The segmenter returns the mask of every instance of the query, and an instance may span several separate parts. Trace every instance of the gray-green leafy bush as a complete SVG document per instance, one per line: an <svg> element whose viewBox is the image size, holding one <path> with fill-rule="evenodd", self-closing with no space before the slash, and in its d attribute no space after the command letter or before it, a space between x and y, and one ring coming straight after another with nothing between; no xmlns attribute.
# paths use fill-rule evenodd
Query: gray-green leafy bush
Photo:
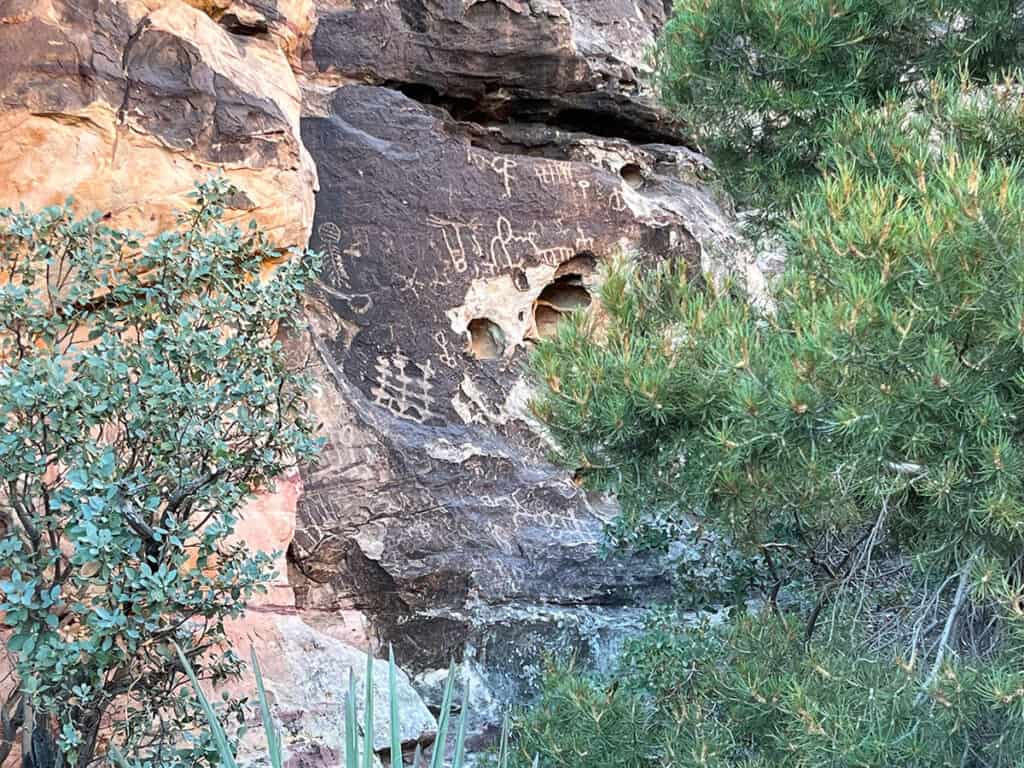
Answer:
<svg viewBox="0 0 1024 768"><path fill-rule="evenodd" d="M37 212L0 210L0 592L17 685L3 705L3 755L8 753L20 727L30 727L32 752L54 765L85 766L103 749L99 731L107 714L111 731L103 736L149 765L195 765L216 757L209 743L182 738L202 722L173 646L179 645L199 678L218 681L238 672L241 662L224 644L226 619L240 615L246 600L270 578L270 556L252 552L232 535L245 501L314 453L319 442L305 404L306 378L287 368L277 328L294 316L304 284L316 270L316 257L306 252L279 253L255 224L244 230L223 222L224 202L237 191L221 179L197 185L193 208L181 215L178 228L143 242L136 235L107 227L97 215L76 219L70 204Z"/></svg>

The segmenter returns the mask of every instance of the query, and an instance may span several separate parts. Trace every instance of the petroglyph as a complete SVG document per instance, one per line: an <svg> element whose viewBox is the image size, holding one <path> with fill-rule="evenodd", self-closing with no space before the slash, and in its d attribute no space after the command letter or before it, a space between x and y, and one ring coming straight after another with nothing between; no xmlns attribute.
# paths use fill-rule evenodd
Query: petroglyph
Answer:
<svg viewBox="0 0 1024 768"><path fill-rule="evenodd" d="M452 400L453 407L465 423L471 423L504 425L509 421L509 417L503 408L501 404L496 405L488 401L482 389L467 373L463 377L460 388Z"/></svg>
<svg viewBox="0 0 1024 768"><path fill-rule="evenodd" d="M317 395L316 411L323 421L322 434L327 440L323 453L329 459L318 465L316 473L317 483L331 482L336 476L347 484L367 482L377 484L387 481L386 465L382 460L382 450L379 442L370 434L361 429L354 421L354 414L333 391Z"/></svg>
<svg viewBox="0 0 1024 768"><path fill-rule="evenodd" d="M327 294L346 303L353 313L361 315L365 314L373 308L373 302L372 298L369 294L361 293L348 293L338 290L322 281L318 281L318 287Z"/></svg>
<svg viewBox="0 0 1024 768"><path fill-rule="evenodd" d="M441 353L439 358L443 364L450 368L456 368L458 365L458 359L450 347L448 338L443 331L438 331L434 336L435 342L440 349Z"/></svg>
<svg viewBox="0 0 1024 768"><path fill-rule="evenodd" d="M577 251L589 251L593 249L594 245L594 239L586 235L580 224L576 224L576 229L577 237L574 243Z"/></svg>
<svg viewBox="0 0 1024 768"><path fill-rule="evenodd" d="M593 238L587 236L578 224L575 229L575 241L572 246L565 243L573 237L572 231L563 226L551 233L557 244L551 245L541 245L538 241L542 239L543 228L536 223L530 230L516 230L514 222L502 213L495 218L494 233L490 240L488 250L490 261L483 264L473 264L473 273L478 277L488 274L492 275L509 270L522 270L529 261L555 266L573 257L580 250L588 250L593 247ZM483 257L484 253L478 234L480 228L475 219L467 222L430 215L427 219L428 226L440 230L453 268L456 273L465 273L469 268L471 255ZM449 278L444 278L435 271L435 278L431 283L431 287L438 288L451 284Z"/></svg>
<svg viewBox="0 0 1024 768"><path fill-rule="evenodd" d="M538 250L535 240L536 234L531 232L525 235L517 235L513 230L511 221L500 213L496 220L495 229L496 233L490 243L490 257L495 268L522 268L524 264L524 257L521 253L521 246L528 245L532 253L536 254Z"/></svg>
<svg viewBox="0 0 1024 768"><path fill-rule="evenodd" d="M342 538L337 531L341 516L328 495L318 490L305 489L301 501L302 526L297 529L293 541L300 555L304 557L311 555L328 543Z"/></svg>
<svg viewBox="0 0 1024 768"><path fill-rule="evenodd" d="M492 160L490 166L491 170L499 176L503 183L506 198L511 198L512 177L510 171L517 166L516 162L505 156L498 156Z"/></svg>
<svg viewBox="0 0 1024 768"><path fill-rule="evenodd" d="M398 274L394 276L395 282L399 293L407 292L411 293L418 298L419 294L418 288L423 288L422 282L416 279L419 268L414 266L411 275L406 275Z"/></svg>
<svg viewBox="0 0 1024 768"><path fill-rule="evenodd" d="M341 246L342 233L340 227L334 222L328 221L321 224L317 230L323 249L329 260L330 267L333 272L334 284L338 287L344 289L348 288L350 284L350 279L343 262L343 252Z"/></svg>
<svg viewBox="0 0 1024 768"><path fill-rule="evenodd" d="M556 246L550 248L538 249L535 254L537 259L542 262L551 266L556 266L570 259L576 254L574 248L563 246Z"/></svg>
<svg viewBox="0 0 1024 768"><path fill-rule="evenodd" d="M573 185L573 167L571 163L566 161L550 160L537 165L534 171L537 178L540 183L545 186L568 185Z"/></svg>
<svg viewBox="0 0 1024 768"><path fill-rule="evenodd" d="M445 269L440 269L436 266L432 266L433 277L428 286L435 291L440 291L451 286L452 282L450 274Z"/></svg>
<svg viewBox="0 0 1024 768"><path fill-rule="evenodd" d="M481 407L465 396L459 390L451 400L452 407L465 424L474 424L487 425L487 419Z"/></svg>
<svg viewBox="0 0 1024 768"><path fill-rule="evenodd" d="M540 527L559 531L565 533L578 534L582 537L589 539L593 534L588 525L577 516L576 509L570 506L564 509L551 509L541 502L535 502L528 498L529 490L517 488L509 494L491 495L483 494L477 498L478 503L484 507L502 510L504 517L512 519L513 528L526 527Z"/></svg>
<svg viewBox="0 0 1024 768"><path fill-rule="evenodd" d="M475 152L472 148L467 148L467 162L480 170L488 170L496 174L502 182L505 198L511 198L514 185L514 177L510 171L519 165L510 157L503 155L491 157L479 152Z"/></svg>
<svg viewBox="0 0 1024 768"><path fill-rule="evenodd" d="M474 221L469 223L446 219L431 215L427 219L428 226L441 230L445 245L454 270L458 273L466 272L468 265L467 241L472 247L472 252L477 255L482 255L482 248L475 234L477 227Z"/></svg>
<svg viewBox="0 0 1024 768"><path fill-rule="evenodd" d="M432 409L435 403L435 399L432 394L435 373L429 359L422 363L416 363L404 355L399 348L393 356L389 357L382 355L377 358L375 365L375 375L371 376L373 385L370 391L376 404L385 408L398 417L422 423L437 416Z"/></svg>

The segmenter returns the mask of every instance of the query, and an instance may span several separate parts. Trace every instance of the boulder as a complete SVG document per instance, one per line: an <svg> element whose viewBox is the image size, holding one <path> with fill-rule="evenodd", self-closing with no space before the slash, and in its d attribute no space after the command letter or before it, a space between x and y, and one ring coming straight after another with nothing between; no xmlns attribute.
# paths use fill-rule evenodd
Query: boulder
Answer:
<svg viewBox="0 0 1024 768"><path fill-rule="evenodd" d="M249 613L243 628L237 624L231 631L236 637L235 650L247 658L251 647L256 648L272 713L280 727L285 764L297 766L336 766L345 764L344 725L344 703L351 675L356 687L356 711L361 745L365 720L366 652L316 630L298 616L273 615L255 611ZM436 732L437 722L401 668L396 675L402 744L413 744L430 738ZM390 697L387 660L377 659L374 664L372 682L374 705L373 747L376 753L390 750ZM252 722L240 754L243 762L257 765L266 752L265 739L258 718ZM243 691L254 698L256 682L250 680L239 683Z"/></svg>
<svg viewBox="0 0 1024 768"><path fill-rule="evenodd" d="M596 301L601 264L613 258L678 258L698 274L720 252L739 245L728 214L700 180L708 163L685 146L635 143L536 124L484 125L457 119L446 109L416 101L395 88L346 84L308 108L302 126L304 142L317 162L320 182L312 245L325 255L323 274L309 296L310 333L291 341L298 359L310 360L319 387L313 406L325 427L327 446L319 466L303 469L304 487L290 560L300 608L327 612L344 608L365 610L380 640L393 642L414 669L444 665L469 643L479 647L496 675L525 673L523 654L485 653L523 635L509 617L517 616L531 628L529 649L542 653L545 633L552 642L576 621L556 610L557 622L544 615L547 608L583 610L615 627L621 606L667 597L665 564L653 556L602 555L603 527L616 514L613 503L584 494L568 473L546 462L544 436L529 414L521 367L530 346L553 333L557 320L573 310L599 313Z"/></svg>
<svg viewBox="0 0 1024 768"><path fill-rule="evenodd" d="M320 465L305 468L289 577L299 609L324 618L362 612L376 642L392 642L412 671L426 672L469 654L497 699L529 692L544 651L576 652L593 663L606 663L621 641L643 624L637 607L669 596L671 564L651 555L603 554L603 528L616 513L614 501L585 494L568 472L548 464L545 431L531 418L522 366L529 349L571 311L589 312L599 324L600 265L612 259L679 259L694 274L742 274L755 289L763 284L760 265L737 234L730 204L705 181L714 172L683 125L656 105L648 55L667 12L659 0L396 0L321 0L303 64L303 141L316 161L320 182L311 246L324 253L323 273L307 299L308 331L288 340L297 361L309 362L318 386L313 405L324 426L327 445ZM489 706L477 733L497 709Z"/></svg>

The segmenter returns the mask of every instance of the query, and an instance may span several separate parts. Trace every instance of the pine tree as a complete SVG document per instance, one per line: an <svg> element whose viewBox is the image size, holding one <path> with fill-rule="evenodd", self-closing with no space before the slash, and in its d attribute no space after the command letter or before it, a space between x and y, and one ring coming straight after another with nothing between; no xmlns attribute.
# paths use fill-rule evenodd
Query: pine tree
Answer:
<svg viewBox="0 0 1024 768"><path fill-rule="evenodd" d="M1019 0L679 0L658 47L656 59L664 101L689 123L722 171L724 182L742 205L786 211L796 195L817 178L820 157L829 140L830 120L855 100L878 106L896 87L905 95L915 93L929 77L963 69L977 82L1019 63L1024 49L1024 18Z"/></svg>
<svg viewBox="0 0 1024 768"><path fill-rule="evenodd" d="M540 391L533 408L558 441L557 461L574 468L590 487L617 494L624 513L612 532L623 542L662 546L705 528L753 564L761 608L745 618L742 602L720 628L669 632L663 643L637 653L623 675L658 704L663 734L650 748L664 764L728 766L1019 766L1024 745L1024 671L1019 660L1024 631L1024 427L1024 164L1024 89L1018 76L993 86L977 86L966 70L961 78L929 80L912 100L902 94L857 104L831 121L822 137L824 177L794 201L792 220L784 230L789 260L767 311L754 308L738 286L691 281L673 264L643 274L621 262L610 269L601 292L602 322L577 313L534 353L530 366Z"/></svg>

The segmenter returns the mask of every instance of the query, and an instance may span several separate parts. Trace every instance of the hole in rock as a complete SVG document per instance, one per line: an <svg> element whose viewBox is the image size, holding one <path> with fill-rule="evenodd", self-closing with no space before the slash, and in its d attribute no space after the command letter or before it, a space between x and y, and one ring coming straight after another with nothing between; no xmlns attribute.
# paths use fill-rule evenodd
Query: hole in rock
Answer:
<svg viewBox="0 0 1024 768"><path fill-rule="evenodd" d="M486 318L475 318L468 323L468 329L470 336L470 351L476 359L492 359L501 357L505 350L505 336L499 325Z"/></svg>
<svg viewBox="0 0 1024 768"><path fill-rule="evenodd" d="M641 187L644 181L642 170L639 165L632 163L627 163L621 167L620 172L621 177L634 189Z"/></svg>
<svg viewBox="0 0 1024 768"><path fill-rule="evenodd" d="M594 273L596 269L598 261L596 257L588 251L582 251L567 261L562 263L555 271L554 275L555 279L574 274L580 276L586 276Z"/></svg>
<svg viewBox="0 0 1024 768"><path fill-rule="evenodd" d="M588 307L591 302L591 297L587 289L582 286L579 275L567 275L557 279L543 290L538 298L538 303L546 304L558 311L564 312Z"/></svg>
<svg viewBox="0 0 1024 768"><path fill-rule="evenodd" d="M591 303L591 296L582 283L582 274L571 272L559 276L542 290L534 305L534 323L537 334L543 338L552 338L555 334L558 321L564 313L587 308ZM561 266L566 267L580 256Z"/></svg>
<svg viewBox="0 0 1024 768"><path fill-rule="evenodd" d="M543 338L552 338L556 335L557 323L563 314L550 307L542 305L537 305L535 309L534 317L537 334Z"/></svg>

